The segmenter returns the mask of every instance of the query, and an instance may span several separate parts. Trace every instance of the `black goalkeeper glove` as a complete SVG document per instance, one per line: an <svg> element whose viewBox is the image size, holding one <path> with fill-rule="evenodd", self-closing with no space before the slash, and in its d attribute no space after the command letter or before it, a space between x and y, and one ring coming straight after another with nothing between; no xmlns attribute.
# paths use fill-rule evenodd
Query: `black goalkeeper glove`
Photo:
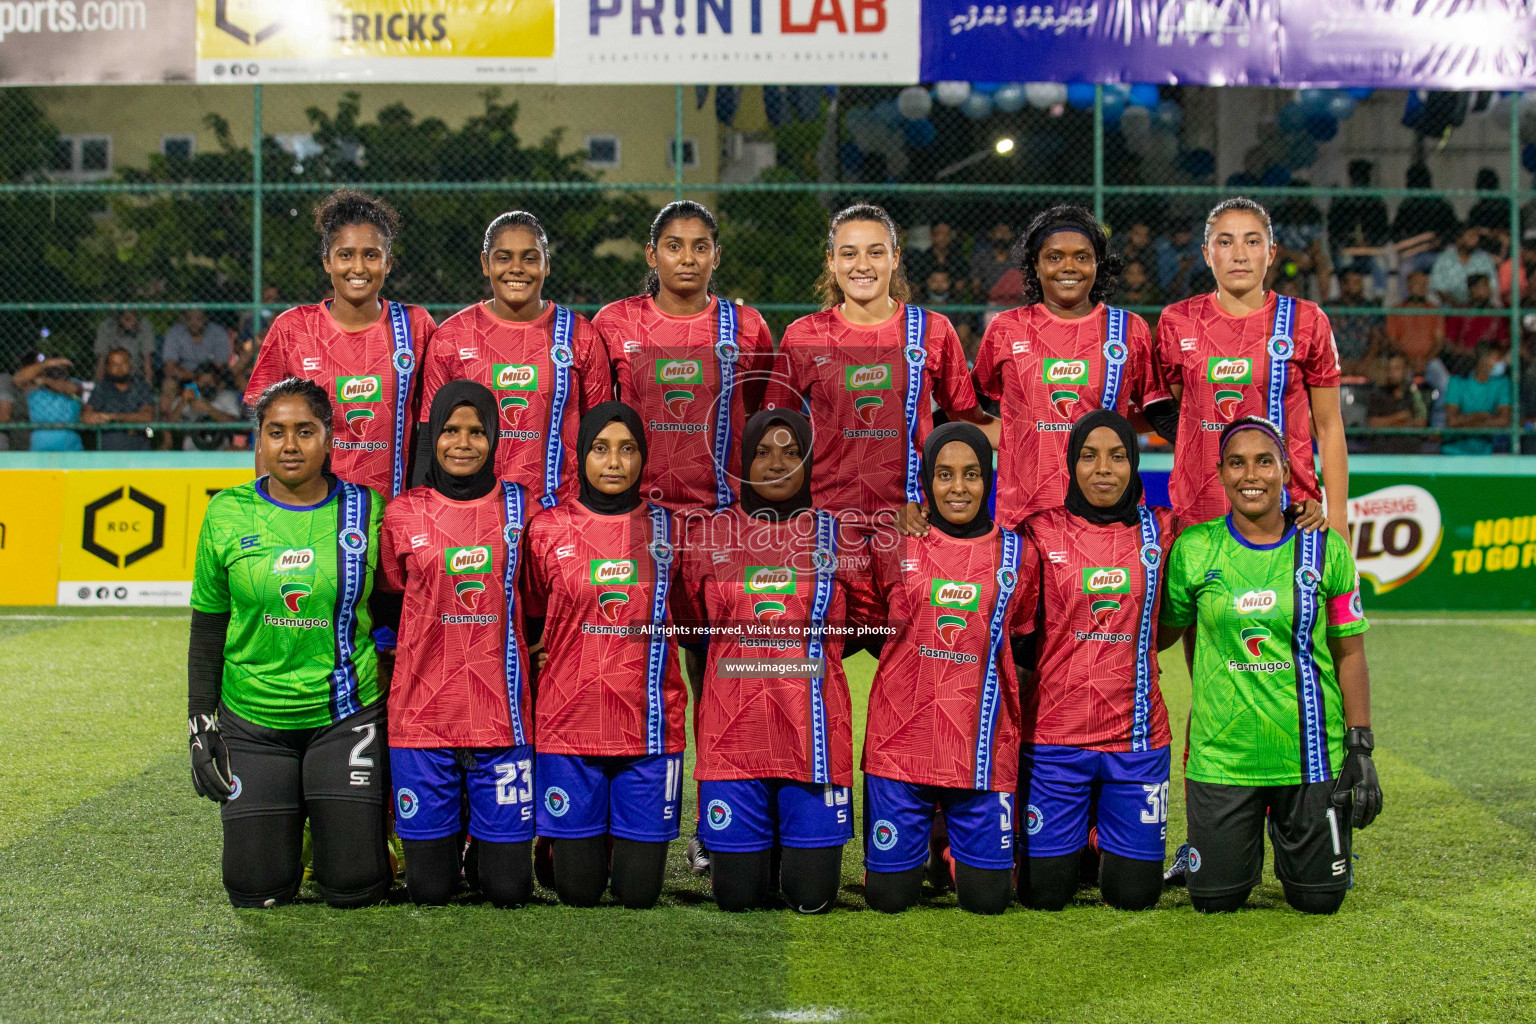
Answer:
<svg viewBox="0 0 1536 1024"><path fill-rule="evenodd" d="M1363 829L1372 823L1381 811L1383 800L1382 791L1372 757L1374 742L1372 731L1369 727L1354 727L1347 731L1345 743L1346 757L1332 797L1333 804L1341 808L1352 799L1352 823L1354 828Z"/></svg>
<svg viewBox="0 0 1536 1024"><path fill-rule="evenodd" d="M234 794L234 784L227 750L213 715L195 714L188 719L192 780L197 794L219 803L229 800Z"/></svg>

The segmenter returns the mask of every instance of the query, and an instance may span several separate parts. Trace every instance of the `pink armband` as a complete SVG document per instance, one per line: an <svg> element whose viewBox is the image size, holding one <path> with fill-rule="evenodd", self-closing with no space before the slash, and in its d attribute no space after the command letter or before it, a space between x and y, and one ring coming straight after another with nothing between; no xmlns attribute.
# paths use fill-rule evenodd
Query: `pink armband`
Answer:
<svg viewBox="0 0 1536 1024"><path fill-rule="evenodd" d="M1361 621L1364 617L1360 592L1358 587L1350 592L1328 599L1327 604L1327 625L1332 626L1345 626Z"/></svg>

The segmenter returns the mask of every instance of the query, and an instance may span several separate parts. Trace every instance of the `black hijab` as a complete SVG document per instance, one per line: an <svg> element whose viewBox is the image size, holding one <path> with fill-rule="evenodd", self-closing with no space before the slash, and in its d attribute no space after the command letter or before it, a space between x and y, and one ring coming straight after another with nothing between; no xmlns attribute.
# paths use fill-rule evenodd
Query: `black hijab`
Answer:
<svg viewBox="0 0 1536 1024"><path fill-rule="evenodd" d="M1064 504L1069 512L1094 524L1103 525L1115 523L1134 526L1138 520L1137 508L1142 499L1143 487L1139 472L1139 453L1135 432L1128 420L1116 411L1099 409L1088 413L1075 423L1070 433L1067 456L1068 486ZM1108 427L1114 431L1125 448L1130 465L1131 473L1125 490L1115 505L1102 508L1091 504L1077 483L1076 465L1089 434L1098 427Z"/></svg>
<svg viewBox="0 0 1536 1024"><path fill-rule="evenodd" d="M761 517L777 522L783 522L811 508L812 437L810 424L800 412L784 409L771 409L758 412L747 420L742 434L740 503L748 515ZM776 424L787 428L797 441L802 453L804 477L800 490L785 500L771 501L761 496L748 480L756 449L770 429Z"/></svg>
<svg viewBox="0 0 1536 1024"><path fill-rule="evenodd" d="M469 501L484 497L496 487L495 465L499 431L499 415L494 395L485 386L470 380L455 380L441 387L433 398L427 428L430 441L431 462L425 473L424 483L452 501ZM487 458L479 470L467 477L453 476L437 459L437 441L454 410L462 406L469 406L475 410L489 442Z"/></svg>
<svg viewBox="0 0 1536 1024"><path fill-rule="evenodd" d="M632 511L641 504L640 491L644 463L647 457L646 435L639 415L627 404L617 401L608 401L595 406L581 418L578 434L576 466L579 482L579 501L590 510L602 514L623 514ZM623 423L635 437L641 458L641 470L631 488L619 494L605 494L589 481L586 470L587 457L601 431L610 423L615 421Z"/></svg>
<svg viewBox="0 0 1536 1024"><path fill-rule="evenodd" d="M982 536L992 529L993 521L987 505L992 490L993 450L985 435L974 425L964 422L949 422L934 429L925 441L920 472L922 488L928 504L930 526L952 537L966 539ZM957 440L969 446L975 453L983 475L984 487L979 510L970 522L963 524L950 523L940 512L933 490L933 481L938 454L945 445Z"/></svg>

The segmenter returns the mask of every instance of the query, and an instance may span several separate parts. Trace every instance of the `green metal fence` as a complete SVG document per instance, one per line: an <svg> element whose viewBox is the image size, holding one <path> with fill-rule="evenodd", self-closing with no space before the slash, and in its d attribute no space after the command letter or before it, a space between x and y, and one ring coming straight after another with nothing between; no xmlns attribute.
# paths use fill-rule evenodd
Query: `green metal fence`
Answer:
<svg viewBox="0 0 1536 1024"><path fill-rule="evenodd" d="M158 334L194 307L258 342L265 315L318 296L322 283L308 211L318 197L343 183L385 195L400 208L405 222L389 292L445 316L484 295L476 258L483 226L496 212L519 206L537 211L551 232L556 266L546 294L588 312L636 289L644 266L637 249L657 204L675 196L701 199L720 213L725 258L718 276L721 290L759 307L776 329L810 310L828 211L856 198L882 202L908 230L907 259L918 298L954 319L973 345L985 317L1008 303L1004 236L1016 236L1033 213L1059 201L1089 204L1113 229L1112 245L1141 267L1118 303L1146 316L1210 284L1191 252L1205 208L1238 191L1269 204L1283 251L1276 286L1322 301L1350 353L1365 348L1351 369L1380 375L1387 354L1445 336L1436 373L1468 372L1477 332L1503 346L1512 415L1497 444L1517 453L1528 438L1536 369L1523 347L1536 333L1523 329L1521 267L1536 270L1536 242L1523 254L1521 210L1536 194L1520 187L1523 154L1536 163L1536 145L1523 149L1519 101L1484 135L1509 137L1478 152L1504 179L1491 188L1333 186L1311 180L1319 172L1338 180L1352 152L1333 147L1326 167L1303 170L1319 151L1300 134L1261 127L1235 181L1218 185L1209 141L1221 134L1199 89L1164 89L1166 101L1198 112L1150 136L1107 113L1101 88L1092 109L998 109L981 118L937 105L918 133L892 115L898 89L775 90L778 115L752 132L772 145L773 160L747 181L721 164L712 181L685 169L689 116L712 98L723 122L720 90L675 89L670 180L622 181L589 165L573 123L566 138L521 139L518 105L484 93L483 107L454 125L390 105L365 118L356 97L334 88L334 109L312 108L308 148L298 151L264 124L262 86L250 87L249 131L209 115L219 146L208 153L157 155L98 180L77 181L89 138L60 132L36 93L0 89L0 373L37 351L71 357L78 377L92 376L97 324L127 309L149 318ZM1471 258L1494 269L1498 308L1474 312L1406 300L1410 268L1430 266L1475 220L1481 233ZM1359 155L1433 161L1444 139L1389 131L1378 103L1371 134L1387 139ZM1366 418L1348 428L1356 446L1375 446L1396 435L1425 442L1493 431L1442 426L1370 427ZM1345 263L1358 269L1367 286L1358 300L1338 289ZM165 103L192 101L195 91L166 85ZM1498 289L1498 267L1507 258L1518 271ZM198 424L197 431L239 433L243 426ZM997 150L1000 137L1014 141L1011 155Z"/></svg>

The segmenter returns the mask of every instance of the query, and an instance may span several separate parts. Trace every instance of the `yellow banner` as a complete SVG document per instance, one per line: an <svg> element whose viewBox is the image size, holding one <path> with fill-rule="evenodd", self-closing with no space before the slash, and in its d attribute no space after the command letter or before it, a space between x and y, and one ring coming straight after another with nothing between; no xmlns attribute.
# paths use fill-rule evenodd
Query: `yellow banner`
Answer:
<svg viewBox="0 0 1536 1024"><path fill-rule="evenodd" d="M58 470L7 470L0 473L0 581L0 605L50 605L55 603L59 574L60 522L66 473Z"/></svg>
<svg viewBox="0 0 1536 1024"><path fill-rule="evenodd" d="M556 32L554 0L196 0L197 81L205 83L323 81L415 81L426 82L553 81Z"/></svg>

